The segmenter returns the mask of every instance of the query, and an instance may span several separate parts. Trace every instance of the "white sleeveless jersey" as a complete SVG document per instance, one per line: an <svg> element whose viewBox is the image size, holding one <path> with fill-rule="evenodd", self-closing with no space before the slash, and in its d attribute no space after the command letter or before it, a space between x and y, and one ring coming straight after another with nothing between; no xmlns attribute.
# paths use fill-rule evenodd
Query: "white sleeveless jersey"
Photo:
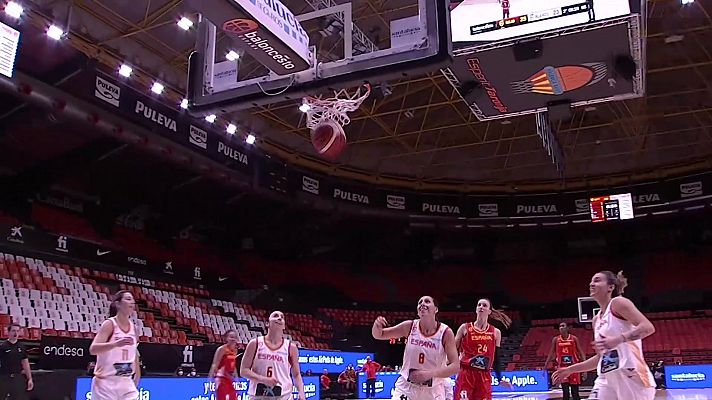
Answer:
<svg viewBox="0 0 712 400"><path fill-rule="evenodd" d="M654 387L654 380L652 374L647 366L643 356L642 347L642 340L623 342L610 351L600 352L601 358L598 365L597 370L599 376L604 375L609 372L617 370L627 370L627 373L634 372L639 376L645 387ZM611 311L611 307L615 301L614 297L603 315L599 312L597 320L594 326L594 334L596 339L619 336L630 331L634 327L631 323L616 316Z"/></svg>
<svg viewBox="0 0 712 400"><path fill-rule="evenodd" d="M400 371L400 375L407 379L410 370L424 370L428 371L440 368L446 365L447 356L443 344L443 336L448 326L440 322L438 328L434 335L428 336L423 335L419 327L419 320L414 320L405 347L403 359L403 364Z"/></svg>
<svg viewBox="0 0 712 400"><path fill-rule="evenodd" d="M260 375L270 377L274 377L278 380L282 395L286 395L292 393L293 386L291 374L291 366L289 360L289 353L290 341L285 338L281 346L276 349L269 348L265 342L264 336L257 337L257 347L251 370ZM250 380L248 395L255 396L258 383Z"/></svg>
<svg viewBox="0 0 712 400"><path fill-rule="evenodd" d="M112 322L113 332L109 338L108 342L116 341L129 336L133 341L132 345L117 347L105 352L98 354L95 368L94 375L100 378L104 378L112 376L126 376L130 377L134 372L134 363L136 358L138 342L133 322L129 321L130 326L128 332L122 331L117 322L115 316L107 319Z"/></svg>

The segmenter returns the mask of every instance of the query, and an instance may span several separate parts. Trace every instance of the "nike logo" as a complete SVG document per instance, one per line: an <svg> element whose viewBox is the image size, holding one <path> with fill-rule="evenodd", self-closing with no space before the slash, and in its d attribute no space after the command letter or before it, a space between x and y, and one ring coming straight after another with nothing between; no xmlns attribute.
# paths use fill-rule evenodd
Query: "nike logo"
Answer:
<svg viewBox="0 0 712 400"><path fill-rule="evenodd" d="M110 253L112 251L107 251L97 250L96 252L97 256L102 256Z"/></svg>
<svg viewBox="0 0 712 400"><path fill-rule="evenodd" d="M220 282L224 281L228 279L227 277L220 277L218 279Z"/></svg>

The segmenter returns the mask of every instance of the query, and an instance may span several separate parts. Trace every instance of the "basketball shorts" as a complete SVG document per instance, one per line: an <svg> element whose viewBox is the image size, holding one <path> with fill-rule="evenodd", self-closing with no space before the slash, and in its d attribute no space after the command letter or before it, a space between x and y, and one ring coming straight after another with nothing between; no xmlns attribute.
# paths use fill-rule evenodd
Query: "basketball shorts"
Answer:
<svg viewBox="0 0 712 400"><path fill-rule="evenodd" d="M391 400L445 400L445 391L442 380L434 380L434 383L432 387L419 385L408 382L405 377L401 375L396 382L395 387L393 390Z"/></svg>
<svg viewBox="0 0 712 400"><path fill-rule="evenodd" d="M139 396L139 393L132 378L124 376L113 376L101 378L95 376L92 380L91 391L91 400L137 400Z"/></svg>
<svg viewBox="0 0 712 400"><path fill-rule="evenodd" d="M580 385L581 383L581 374L577 373L573 374L572 374L562 381L562 383L567 383L571 385Z"/></svg>
<svg viewBox="0 0 712 400"><path fill-rule="evenodd" d="M651 376L643 378L649 382L644 381L637 372L626 369L619 369L598 376L595 382L588 399L593 400L653 400L655 396L655 392L654 381Z"/></svg>
<svg viewBox="0 0 712 400"><path fill-rule="evenodd" d="M479 370L467 367L461 367L459 374L458 374L455 386L455 400L492 400L492 377L489 370Z"/></svg>
<svg viewBox="0 0 712 400"><path fill-rule="evenodd" d="M232 379L226 378L217 377L215 380L216 384L216 400L237 400L237 394L235 388L234 388Z"/></svg>
<svg viewBox="0 0 712 400"><path fill-rule="evenodd" d="M279 396L257 396L249 395L248 398L250 400L289 400L293 399L293 397L292 393L291 393ZM218 400L223 400L221 399L215 399Z"/></svg>

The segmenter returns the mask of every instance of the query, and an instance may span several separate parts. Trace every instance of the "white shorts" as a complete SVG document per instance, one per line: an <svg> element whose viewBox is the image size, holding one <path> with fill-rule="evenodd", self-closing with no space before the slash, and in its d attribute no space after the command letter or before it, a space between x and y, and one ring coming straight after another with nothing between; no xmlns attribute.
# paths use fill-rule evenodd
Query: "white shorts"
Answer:
<svg viewBox="0 0 712 400"><path fill-rule="evenodd" d="M431 387L418 385L410 383L402 376L400 376L395 385L392 396L392 400L445 400L445 389L441 379Z"/></svg>
<svg viewBox="0 0 712 400"><path fill-rule="evenodd" d="M99 378L95 376L92 380L91 391L91 400L137 400L139 396L139 393L132 378L124 376L118 377L119 376L113 377Z"/></svg>
<svg viewBox="0 0 712 400"><path fill-rule="evenodd" d="M293 397L292 393L291 393L279 396L260 396L248 395L249 400L291 400Z"/></svg>
<svg viewBox="0 0 712 400"><path fill-rule="evenodd" d="M655 396L655 386L646 385L636 371L632 371L624 369L619 369L598 376L595 382L588 399L593 400L653 400ZM650 382L654 382L651 375Z"/></svg>

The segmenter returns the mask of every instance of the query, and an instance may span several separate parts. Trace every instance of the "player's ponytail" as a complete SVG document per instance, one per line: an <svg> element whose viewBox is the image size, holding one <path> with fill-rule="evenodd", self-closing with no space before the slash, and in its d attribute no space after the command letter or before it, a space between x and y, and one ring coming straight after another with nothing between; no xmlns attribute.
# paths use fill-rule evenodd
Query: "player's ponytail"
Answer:
<svg viewBox="0 0 712 400"><path fill-rule="evenodd" d="M511 326L512 322L511 318L505 313L501 310L495 309L492 304L492 301L487 298L482 299L485 300L489 303L491 312L489 316L489 319L498 321L503 324L505 328L509 328Z"/></svg>
<svg viewBox="0 0 712 400"><path fill-rule="evenodd" d="M614 287L612 294L613 297L623 295L625 289L628 285L628 280L621 269L616 275L611 271L601 271L600 273L606 277L607 283L609 285L613 285Z"/></svg>
<svg viewBox="0 0 712 400"><path fill-rule="evenodd" d="M623 270L621 270L617 273L616 277L618 282L618 289L619 295L623 295L625 289L628 285L628 281L624 274L623 275Z"/></svg>

